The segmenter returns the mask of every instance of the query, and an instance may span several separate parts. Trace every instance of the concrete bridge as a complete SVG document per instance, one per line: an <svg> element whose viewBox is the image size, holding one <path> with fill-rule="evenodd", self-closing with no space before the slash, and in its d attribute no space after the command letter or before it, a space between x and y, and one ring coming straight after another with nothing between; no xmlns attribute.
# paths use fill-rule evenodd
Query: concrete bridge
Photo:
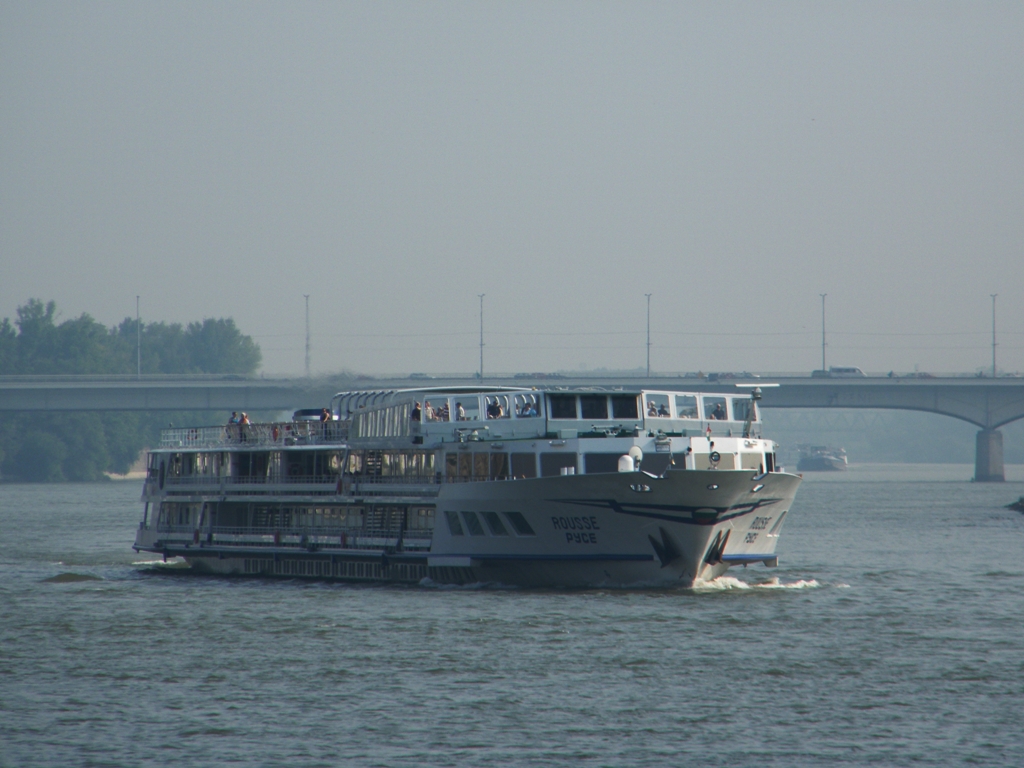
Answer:
<svg viewBox="0 0 1024 768"><path fill-rule="evenodd" d="M979 378L971 376L932 378L890 378L886 377L840 378L772 377L765 375L760 378L709 380L677 377L572 377L556 378L486 377L486 385L552 387L601 386L605 387L628 386L699 391L732 389L735 384L763 384L762 408L843 408L916 410L950 416L978 425L975 480L980 481L1003 481L1003 436L998 427L1024 417L1024 378ZM296 379L204 375L188 376L146 376L139 378L131 376L0 376L0 411L148 411L171 410L260 411L322 406L335 392L354 389L392 389L475 384L475 377L440 377L432 379L385 379L335 377Z"/></svg>

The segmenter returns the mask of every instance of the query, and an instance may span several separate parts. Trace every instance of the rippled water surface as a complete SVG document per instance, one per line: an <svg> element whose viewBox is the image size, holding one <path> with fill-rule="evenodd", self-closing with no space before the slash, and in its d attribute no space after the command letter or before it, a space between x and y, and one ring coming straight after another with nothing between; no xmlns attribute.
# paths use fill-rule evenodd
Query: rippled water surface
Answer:
<svg viewBox="0 0 1024 768"><path fill-rule="evenodd" d="M549 592L486 588L407 588L199 577L155 563L129 549L140 512L138 482L58 486L0 486L0 765L530 765L1024 765L1024 516L1002 506L1024 494L1024 482L973 486L969 467L853 468L843 475L809 477L797 497L779 544L780 567L739 569L697 590Z"/></svg>

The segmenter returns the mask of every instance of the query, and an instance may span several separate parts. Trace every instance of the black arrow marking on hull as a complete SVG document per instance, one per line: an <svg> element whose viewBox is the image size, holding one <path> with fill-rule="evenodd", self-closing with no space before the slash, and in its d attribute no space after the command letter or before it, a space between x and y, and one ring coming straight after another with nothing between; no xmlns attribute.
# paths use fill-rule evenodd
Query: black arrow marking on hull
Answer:
<svg viewBox="0 0 1024 768"><path fill-rule="evenodd" d="M730 529L723 534L720 530L716 535L709 548L703 562L713 565L721 563L721 559L731 531Z"/></svg>
<svg viewBox="0 0 1024 768"><path fill-rule="evenodd" d="M650 542L656 553L663 569L680 558L682 554L673 538L670 535L663 527L659 527L659 531L661 536L661 542L657 541L652 535L648 536Z"/></svg>

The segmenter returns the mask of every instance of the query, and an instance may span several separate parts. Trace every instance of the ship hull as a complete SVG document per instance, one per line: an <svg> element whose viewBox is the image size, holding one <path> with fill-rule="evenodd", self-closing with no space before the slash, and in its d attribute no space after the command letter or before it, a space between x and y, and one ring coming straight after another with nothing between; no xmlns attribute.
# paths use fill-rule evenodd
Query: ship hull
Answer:
<svg viewBox="0 0 1024 768"><path fill-rule="evenodd" d="M278 537L255 545L210 533L175 539L140 527L135 548L185 558L195 571L220 574L414 583L466 584L483 583L533 587L594 587L691 586L695 581L714 578L735 564L776 564L775 545L800 481L797 476L784 473L759 474L748 470L684 470L657 476L641 472L576 475L520 480L443 484L432 501L435 523L429 542L401 535L376 547L322 537ZM340 493L331 503L347 503Z"/></svg>

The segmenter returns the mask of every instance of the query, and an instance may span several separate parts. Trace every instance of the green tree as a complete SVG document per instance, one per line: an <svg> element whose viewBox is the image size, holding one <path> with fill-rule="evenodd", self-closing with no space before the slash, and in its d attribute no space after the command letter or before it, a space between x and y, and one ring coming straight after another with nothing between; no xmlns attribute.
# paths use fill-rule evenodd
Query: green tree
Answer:
<svg viewBox="0 0 1024 768"><path fill-rule="evenodd" d="M184 326L159 322L139 325L129 317L110 330L86 314L58 323L57 304L33 299L17 309L17 319L0 321L0 374L72 374L135 373L140 330L142 373L224 373L253 374L262 360L258 344L238 330L232 319L207 319ZM68 480L93 480L103 478L105 472L126 473L144 447L159 441L159 431L169 423L200 424L215 421L210 415L199 413L102 413L24 414L0 414L0 479L42 482Z"/></svg>
<svg viewBox="0 0 1024 768"><path fill-rule="evenodd" d="M190 323L186 333L187 345L192 363L198 371L210 373L223 373L246 374L254 372L259 366L261 359L260 349L250 337L244 336L236 327L232 319L207 319L200 323Z"/></svg>

